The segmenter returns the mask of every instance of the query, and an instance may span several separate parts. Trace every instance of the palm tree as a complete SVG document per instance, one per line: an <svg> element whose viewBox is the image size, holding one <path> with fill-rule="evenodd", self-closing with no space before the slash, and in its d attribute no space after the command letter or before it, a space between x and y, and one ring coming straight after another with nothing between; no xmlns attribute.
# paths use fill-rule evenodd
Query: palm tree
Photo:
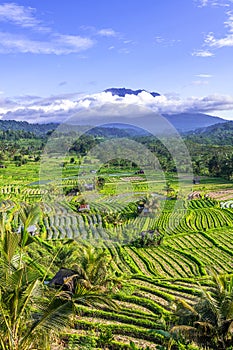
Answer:
<svg viewBox="0 0 233 350"><path fill-rule="evenodd" d="M34 349L45 349L44 345L41 344L42 338L48 338L48 332L43 332L43 337L34 337L37 331L41 332L42 328L34 325L37 319L42 319L42 315L45 314L41 306L46 303L43 296L44 287L37 272L23 261L19 253L20 247L19 248L20 236L16 232L6 231L1 235L0 250L0 341L1 349L8 350L30 349L34 347ZM50 308L50 313L54 313L54 309ZM48 327L45 321L43 323L44 327ZM55 315L54 319L60 318Z"/></svg>
<svg viewBox="0 0 233 350"><path fill-rule="evenodd" d="M40 350L49 349L55 337L59 337L59 333L67 327L72 325L72 321L76 314L76 310L79 304L98 307L104 306L115 307L113 303L95 288L87 289L83 285L77 284L75 291L72 293L61 291L50 290L40 282L40 278L31 267L24 266L23 268L17 269L7 275L7 279L0 280L0 342L2 350L23 350L36 349Z"/></svg>
<svg viewBox="0 0 233 350"><path fill-rule="evenodd" d="M114 280L110 274L109 269L110 271L111 258L106 252L106 251L102 249L98 249L92 246L89 246L80 248L76 262L72 268L78 272L79 277L79 283L84 285L88 288L98 288L101 290L107 290L107 286L112 282L114 282Z"/></svg>
<svg viewBox="0 0 233 350"><path fill-rule="evenodd" d="M115 306L99 291L98 287L91 286L87 288L82 284L77 284L73 293L48 288L43 282L44 278L34 266L29 264L26 254L25 246L31 244L26 233L27 239L20 233L26 232L26 228L33 221L27 217L24 210L21 220L24 225L22 231L16 233L7 218L7 213L1 213L0 219L0 228L1 232L0 241L0 348L3 350L47 350L51 348L51 344L56 337L58 337L61 330L70 325L76 314L77 304L84 304L99 307L103 305L110 307Z"/></svg>
<svg viewBox="0 0 233 350"><path fill-rule="evenodd" d="M219 275L212 273L211 279L212 281L212 285L209 291L200 287L201 297L199 301L193 306L192 306L183 300L178 300L176 303L176 307L175 314L178 318L179 325L175 326L171 329L172 333L182 334L188 338L194 340L202 346L209 347L220 350L226 349L233 344L233 275Z"/></svg>
<svg viewBox="0 0 233 350"><path fill-rule="evenodd" d="M50 293L46 293L46 287L41 281L41 277L38 271L24 261L23 249L28 242L23 234L28 226L32 221L31 217L21 216L24 227L20 232L14 232L14 227L10 224L14 224L14 218L11 212L1 212L0 219L0 317L0 349L5 350L49 349L49 339L52 332L66 320L66 324L71 313L69 305L62 301L63 309L58 307L59 297L47 298ZM56 298L56 303L53 302Z"/></svg>

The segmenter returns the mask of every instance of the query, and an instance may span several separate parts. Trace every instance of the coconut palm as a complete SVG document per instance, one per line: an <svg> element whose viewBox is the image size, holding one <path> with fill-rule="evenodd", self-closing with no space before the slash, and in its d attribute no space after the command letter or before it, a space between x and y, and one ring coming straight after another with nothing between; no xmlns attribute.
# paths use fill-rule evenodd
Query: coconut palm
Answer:
<svg viewBox="0 0 233 350"><path fill-rule="evenodd" d="M203 288L200 288L201 294L200 300L193 306L192 306L183 300L178 300L176 304L176 309L175 313L178 318L179 325L175 326L171 329L171 333L178 333L182 334L188 338L193 339L199 344L206 347L208 346L213 349L228 349L226 348L233 345L233 275L220 275L212 274L211 278L212 282L212 285L209 291Z"/></svg>
<svg viewBox="0 0 233 350"><path fill-rule="evenodd" d="M49 290L41 282L39 277L35 271L29 267L25 266L8 274L6 279L0 280L0 342L2 350L24 350L35 349L39 350L50 349L52 343L55 337L59 337L59 333L67 327L72 325L72 321L76 313L76 308L81 304L98 307L103 306L111 307L115 305L101 293L93 288L89 290L82 285L78 284L74 293L61 291Z"/></svg>
<svg viewBox="0 0 233 350"><path fill-rule="evenodd" d="M20 259L19 249L20 235L14 232L6 231L1 235L0 250L0 343L3 350L8 350L31 349L33 344L35 344L34 348L43 349L40 343L42 338L40 337L31 338L31 342L29 339L35 332L33 326L36 318L40 317L44 286L40 283L40 277L34 269L26 265L26 263ZM47 338L48 332L45 333Z"/></svg>
<svg viewBox="0 0 233 350"><path fill-rule="evenodd" d="M69 318L70 310L69 304L62 302L63 311L54 302L54 296L51 301L48 297L51 293L46 293L46 288L41 281L41 276L32 266L28 266L24 260L24 254L22 254L22 247L26 244L26 240L23 242L24 236L18 232L14 232L11 224L13 221L10 214L7 218L7 213L1 213L1 223L0 227L1 231L0 244L0 345L1 349L6 350L49 349L49 339L52 331L56 329L57 325L61 325L65 319ZM56 296L57 304L60 299ZM51 323L49 319L55 320Z"/></svg>
<svg viewBox="0 0 233 350"><path fill-rule="evenodd" d="M92 305L96 307L101 305L114 306L97 288L91 287L87 289L84 285L77 284L73 293L48 288L43 282L43 277L35 267L27 262L26 251L24 250L25 246L32 243L25 239L19 232L15 232L7 220L6 213L0 217L0 226L1 230L0 245L0 349L5 350L47 350L51 348L51 344L56 337L58 337L62 329L70 325L76 314L76 308L78 304ZM26 217L21 221L25 224L24 231L32 221Z"/></svg>
<svg viewBox="0 0 233 350"><path fill-rule="evenodd" d="M78 272L79 278L80 283L85 285L88 288L96 288L98 287L104 291L109 283L114 282L114 278L111 276L110 271L111 257L107 254L105 250L100 248L98 249L92 246L88 246L80 248L76 262L72 268Z"/></svg>

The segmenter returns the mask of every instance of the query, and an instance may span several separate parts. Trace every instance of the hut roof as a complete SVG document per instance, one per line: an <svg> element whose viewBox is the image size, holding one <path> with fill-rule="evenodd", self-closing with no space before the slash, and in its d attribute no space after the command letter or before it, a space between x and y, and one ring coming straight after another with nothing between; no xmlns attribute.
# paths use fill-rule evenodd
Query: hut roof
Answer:
<svg viewBox="0 0 233 350"><path fill-rule="evenodd" d="M77 273L76 271L71 269L65 268L61 268L52 279L49 283L50 286L63 286L65 279L72 276L76 275Z"/></svg>

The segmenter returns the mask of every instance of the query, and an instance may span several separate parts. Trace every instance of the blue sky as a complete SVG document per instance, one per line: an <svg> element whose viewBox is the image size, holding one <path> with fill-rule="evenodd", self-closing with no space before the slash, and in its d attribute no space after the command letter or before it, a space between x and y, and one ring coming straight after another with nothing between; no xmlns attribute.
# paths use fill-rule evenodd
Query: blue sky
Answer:
<svg viewBox="0 0 233 350"><path fill-rule="evenodd" d="M51 0L45 1L26 0L12 2L0 0L0 118L28 119L23 114L24 109L29 120L34 121L29 112L43 110L45 120L50 121L52 111L64 110L64 104L69 109L76 108L78 99L85 99L93 94L98 98L98 94L108 87L125 87L159 92L165 99L158 101L160 107L159 112L198 111L233 119L233 71L232 67L233 57L233 0L120 0L116 1L98 0ZM172 104L179 106L174 109ZM99 100L103 100L101 93Z"/></svg>

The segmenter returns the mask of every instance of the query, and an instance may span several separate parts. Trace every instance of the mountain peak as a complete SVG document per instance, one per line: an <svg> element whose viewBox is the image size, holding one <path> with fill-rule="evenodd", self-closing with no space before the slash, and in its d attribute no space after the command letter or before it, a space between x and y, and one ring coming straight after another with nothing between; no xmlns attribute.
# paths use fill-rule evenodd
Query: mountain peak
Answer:
<svg viewBox="0 0 233 350"><path fill-rule="evenodd" d="M156 92L150 92L143 89L134 90L126 88L109 88L103 91L106 92L110 92L113 96L116 95L120 97L125 97L126 94L131 95L137 95L141 93L142 92L146 92L152 95L153 97L160 96L160 94Z"/></svg>

